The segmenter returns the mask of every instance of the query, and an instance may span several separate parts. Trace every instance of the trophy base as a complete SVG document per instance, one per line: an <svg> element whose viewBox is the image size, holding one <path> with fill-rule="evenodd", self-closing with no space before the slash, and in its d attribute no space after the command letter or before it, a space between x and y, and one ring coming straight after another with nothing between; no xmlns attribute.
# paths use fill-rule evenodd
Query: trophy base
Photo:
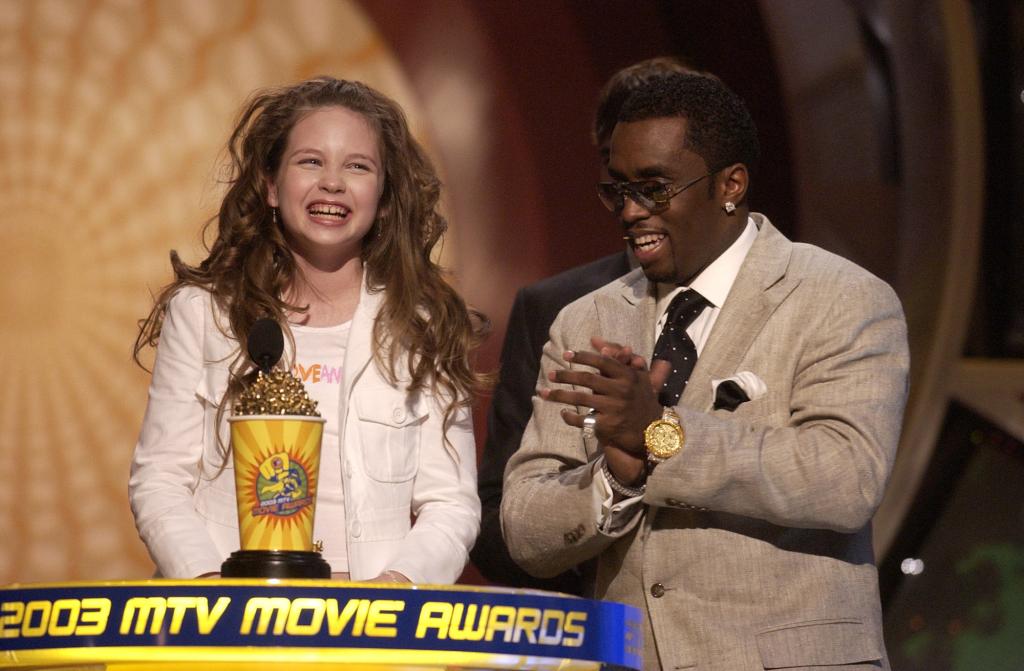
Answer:
<svg viewBox="0 0 1024 671"><path fill-rule="evenodd" d="M331 567L322 557L320 552L275 550L240 550L235 552L221 565L221 576L236 578L274 578L289 579L293 578L326 579L331 578Z"/></svg>

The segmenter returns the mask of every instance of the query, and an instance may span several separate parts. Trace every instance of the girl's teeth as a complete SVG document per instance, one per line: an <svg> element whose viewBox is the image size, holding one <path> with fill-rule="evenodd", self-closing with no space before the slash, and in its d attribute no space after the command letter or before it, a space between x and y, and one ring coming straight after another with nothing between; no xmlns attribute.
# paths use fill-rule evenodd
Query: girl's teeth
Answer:
<svg viewBox="0 0 1024 671"><path fill-rule="evenodd" d="M343 216L348 212L345 208L338 206L318 206L310 209L311 214L316 215L339 216Z"/></svg>

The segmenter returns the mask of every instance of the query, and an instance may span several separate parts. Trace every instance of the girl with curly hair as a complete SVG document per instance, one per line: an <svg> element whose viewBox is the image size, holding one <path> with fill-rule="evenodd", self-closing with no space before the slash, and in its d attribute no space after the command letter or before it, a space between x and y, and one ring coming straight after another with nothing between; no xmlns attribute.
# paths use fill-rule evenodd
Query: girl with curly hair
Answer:
<svg viewBox="0 0 1024 671"><path fill-rule="evenodd" d="M282 363L300 376L326 419L314 534L337 577L350 579L450 583L459 577L479 528L474 442L469 404L482 379L470 367L470 351L479 343L487 320L467 306L446 281L430 253L447 226L438 209L440 182L396 103L363 83L320 77L287 87L256 92L244 108L228 143L231 174L219 212L206 226L215 236L205 260L192 267L170 253L175 280L160 293L137 338L134 353L158 344L148 405L132 464L129 491L137 527L161 576L183 578L214 574L239 543L233 474L228 453L226 411L255 372L244 352L246 339L256 320L269 316L280 324L288 342Z"/></svg>

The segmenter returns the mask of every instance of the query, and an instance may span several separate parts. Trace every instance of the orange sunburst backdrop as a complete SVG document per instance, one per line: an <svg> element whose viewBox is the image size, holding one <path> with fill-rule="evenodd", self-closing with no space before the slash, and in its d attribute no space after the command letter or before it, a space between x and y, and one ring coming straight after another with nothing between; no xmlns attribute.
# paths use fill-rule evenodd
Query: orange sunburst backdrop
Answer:
<svg viewBox="0 0 1024 671"><path fill-rule="evenodd" d="M149 311L152 292L170 280L167 252L175 247L192 263L199 258L198 228L217 209L219 155L240 105L254 89L323 73L363 80L393 96L408 112L414 130L423 139L419 112L407 80L377 30L356 4L348 0L217 0L0 0L0 266L5 274L0 284L0 375L5 382L0 394L0 473L0 582L147 577L153 570L134 528L127 502L128 465L144 408L148 375L133 365L129 357L138 319Z"/></svg>

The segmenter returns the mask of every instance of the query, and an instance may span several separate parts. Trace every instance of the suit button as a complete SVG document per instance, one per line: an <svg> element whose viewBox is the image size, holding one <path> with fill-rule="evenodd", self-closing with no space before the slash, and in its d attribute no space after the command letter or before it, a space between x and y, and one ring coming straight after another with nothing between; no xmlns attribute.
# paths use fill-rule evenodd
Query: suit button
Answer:
<svg viewBox="0 0 1024 671"><path fill-rule="evenodd" d="M357 538L361 535L361 525L359 521L355 519L350 526L350 530L352 537Z"/></svg>
<svg viewBox="0 0 1024 671"><path fill-rule="evenodd" d="M404 409L399 407L395 407L392 414L394 422L400 422L404 421L405 417L405 413Z"/></svg>
<svg viewBox="0 0 1024 671"><path fill-rule="evenodd" d="M656 583L651 586L650 591L651 595L656 598L660 598L664 596L666 590L663 584L659 583Z"/></svg>

